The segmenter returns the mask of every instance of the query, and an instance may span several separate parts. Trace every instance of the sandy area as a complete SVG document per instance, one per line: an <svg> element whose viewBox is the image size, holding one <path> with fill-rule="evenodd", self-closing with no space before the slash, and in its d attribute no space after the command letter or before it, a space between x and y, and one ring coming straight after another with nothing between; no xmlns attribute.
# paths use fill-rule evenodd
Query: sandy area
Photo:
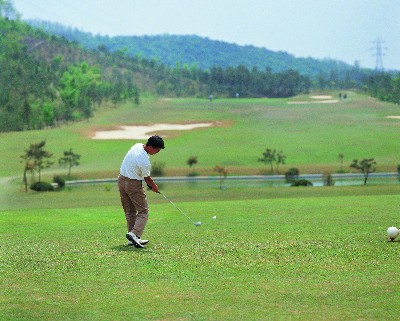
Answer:
<svg viewBox="0 0 400 321"><path fill-rule="evenodd" d="M322 104L320 103L326 104L330 104L337 103L340 101L338 100L320 100L316 101L289 101L288 104L317 104L315 103Z"/></svg>
<svg viewBox="0 0 400 321"><path fill-rule="evenodd" d="M395 119L400 119L400 116L386 116L386 118Z"/></svg>
<svg viewBox="0 0 400 321"><path fill-rule="evenodd" d="M332 99L332 96L328 95L319 95L315 96L309 96L313 99L318 99L327 100Z"/></svg>
<svg viewBox="0 0 400 321"><path fill-rule="evenodd" d="M158 124L154 124L146 126L142 125L123 126L119 126L112 130L101 131L97 131L92 138L95 139L147 139L152 133L156 133L161 131L182 130L190 130L198 128L211 127L212 123L183 124L171 124L162 123ZM167 135L163 135L164 138Z"/></svg>
<svg viewBox="0 0 400 321"><path fill-rule="evenodd" d="M316 101L289 101L288 104L302 104L319 103L330 104L339 102L339 100L333 99L332 100L332 96L328 95L315 95L309 97L313 99Z"/></svg>

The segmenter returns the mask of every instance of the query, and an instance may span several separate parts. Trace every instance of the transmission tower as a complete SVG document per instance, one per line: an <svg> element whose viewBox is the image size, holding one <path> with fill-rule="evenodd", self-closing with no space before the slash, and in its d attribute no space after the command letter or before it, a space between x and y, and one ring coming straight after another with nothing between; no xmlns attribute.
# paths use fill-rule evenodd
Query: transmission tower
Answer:
<svg viewBox="0 0 400 321"><path fill-rule="evenodd" d="M379 38L374 41L373 40L374 46L374 48L370 48L376 52L372 55L376 57L376 62L375 69L378 70L384 70L383 66L382 57L383 56L385 55L384 50L388 50L386 49L388 48L381 46L386 42L380 38Z"/></svg>

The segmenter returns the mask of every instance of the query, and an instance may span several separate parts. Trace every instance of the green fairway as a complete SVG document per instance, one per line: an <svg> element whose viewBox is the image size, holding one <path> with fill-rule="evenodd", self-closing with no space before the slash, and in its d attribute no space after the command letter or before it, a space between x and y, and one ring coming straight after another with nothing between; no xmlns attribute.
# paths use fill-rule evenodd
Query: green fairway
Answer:
<svg viewBox="0 0 400 321"><path fill-rule="evenodd" d="M186 175L190 170L186 163L189 156L198 156L198 163L194 168L202 175L214 175L213 168L217 165L225 166L230 174L258 174L270 167L257 161L266 148L281 150L287 156L285 165L280 167L281 174L290 167L297 167L304 173L336 172L340 169L339 154L344 154L343 166L345 171L350 171L349 166L353 159L376 158L378 171L395 171L399 162L400 146L397 141L400 124L399 119L389 119L385 116L400 114L395 104L383 103L359 94L349 93L348 98L332 104L318 103L314 101L304 104L288 104L288 99L215 99L212 103L201 99L158 99L144 98L142 104L138 106L127 104L117 108L100 109L89 122L80 122L51 129L2 134L0 138L2 146L7 153L0 153L0 176L22 176L23 166L19 158L31 144L46 139L46 149L53 153L55 162L62 156L62 152L71 148L81 156L81 165L73 169L74 174L84 178L107 177L116 177L122 159L126 152L137 140L93 140L89 137L99 128L109 128L114 125L160 123L214 122L215 127L181 132L166 132L166 149L161 153L153 157L153 161L165 162L166 175ZM43 171L43 175L66 174L66 170L55 164L50 169Z"/></svg>
<svg viewBox="0 0 400 321"><path fill-rule="evenodd" d="M196 227L157 194L149 195L152 204L149 221L144 237L150 239L150 244L143 250L128 248L125 244L125 221L115 194L107 200L110 205L86 207L82 198L66 209L63 194L71 201L69 193L73 196L75 191L51 194L52 206L34 209L18 209L17 205L0 213L1 275L2 290L0 320L125 320L264 320L268 319L329 320L380 320L396 318L400 304L396 281L400 276L397 266L399 242L387 243L386 232L387 227L398 222L399 191L394 190L395 195L379 194L379 188L366 188L359 196L358 188L336 188L336 195L332 196L323 188L314 188L315 196L305 194L308 189L279 189L265 198L245 190L200 192L196 202L196 190L186 190L179 199L180 190L168 185L166 191L192 219L202 221L202 227ZM95 187L87 187L86 193L93 201L96 193L100 204L105 194ZM236 199L241 193L244 200Z"/></svg>

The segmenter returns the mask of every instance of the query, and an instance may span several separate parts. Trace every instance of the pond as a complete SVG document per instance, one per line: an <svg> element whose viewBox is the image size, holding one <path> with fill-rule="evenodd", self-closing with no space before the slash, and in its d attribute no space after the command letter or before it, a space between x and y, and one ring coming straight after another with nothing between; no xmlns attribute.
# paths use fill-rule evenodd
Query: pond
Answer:
<svg viewBox="0 0 400 321"><path fill-rule="evenodd" d="M251 187L289 187L291 184L286 183L284 175L257 175L255 176L229 176L225 179L224 184L226 187L233 186L238 187L242 186ZM165 183L174 183L187 184L190 186L201 184L204 188L205 185L214 186L219 186L219 176L199 176L191 177L181 176L179 177L153 177L158 185ZM400 184L400 177L398 173L370 173L367 183L369 185L381 185ZM363 185L364 181L364 177L363 174L331 174L334 181L334 186L346 186ZM298 179L307 179L316 187L323 186L323 174L310 174L308 175L300 175ZM117 181L116 177L111 179L84 180L66 182L67 185L94 184L99 183L112 183Z"/></svg>
<svg viewBox="0 0 400 321"><path fill-rule="evenodd" d="M229 176L225 179L224 184L226 187L230 186L234 186L238 187L242 186L253 187L290 187L290 184L285 181L284 175L262 175L258 176ZM159 177L153 178L158 182L178 183L199 184L199 183L219 186L219 177L213 176L207 177L203 176L199 177ZM371 173L366 184L377 185L400 184L400 178L398 173ZM331 174L334 181L334 186L343 186L364 185L364 178L363 174ZM312 174L308 175L300 175L298 179L308 179L315 187L324 186L322 174Z"/></svg>

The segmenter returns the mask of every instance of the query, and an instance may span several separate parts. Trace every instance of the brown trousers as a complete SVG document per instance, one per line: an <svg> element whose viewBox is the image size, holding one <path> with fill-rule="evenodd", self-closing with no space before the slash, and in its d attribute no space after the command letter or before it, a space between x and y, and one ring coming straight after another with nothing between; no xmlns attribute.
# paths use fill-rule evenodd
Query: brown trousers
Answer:
<svg viewBox="0 0 400 321"><path fill-rule="evenodd" d="M122 206L124 210L126 219L128 232L133 232L137 237L141 237L148 219L148 204L145 192L142 185L142 181L138 180L131 179L121 175L119 175L118 180L118 184Z"/></svg>

